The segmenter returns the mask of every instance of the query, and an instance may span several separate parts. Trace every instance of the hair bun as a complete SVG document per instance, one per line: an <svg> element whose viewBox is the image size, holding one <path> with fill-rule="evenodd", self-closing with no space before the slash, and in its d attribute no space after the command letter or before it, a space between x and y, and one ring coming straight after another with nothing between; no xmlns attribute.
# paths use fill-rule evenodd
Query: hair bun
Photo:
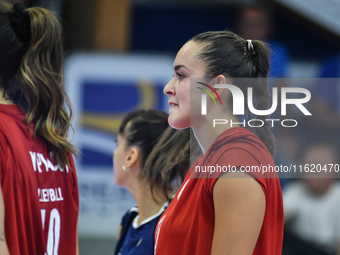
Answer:
<svg viewBox="0 0 340 255"><path fill-rule="evenodd" d="M26 12L24 7L19 3L15 3L13 6L13 11L10 15L10 19L12 27L15 32L21 41L25 42L29 42L31 34L30 27L30 15Z"/></svg>

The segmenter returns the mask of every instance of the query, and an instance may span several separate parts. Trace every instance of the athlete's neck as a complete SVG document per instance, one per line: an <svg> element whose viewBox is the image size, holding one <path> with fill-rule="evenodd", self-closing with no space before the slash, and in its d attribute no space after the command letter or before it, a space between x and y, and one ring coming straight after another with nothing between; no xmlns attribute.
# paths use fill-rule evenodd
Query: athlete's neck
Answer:
<svg viewBox="0 0 340 255"><path fill-rule="evenodd" d="M137 224L139 225L145 220L157 214L161 209L163 205L160 205L156 203L151 203L153 204L149 205L151 207L147 207L149 206L144 204L138 206L138 211L139 216Z"/></svg>
<svg viewBox="0 0 340 255"><path fill-rule="evenodd" d="M136 202L138 206L139 215L138 224L139 225L145 220L158 213L162 207L165 202L166 201L159 201L159 203L156 202L152 196L151 191L146 189L145 187L140 189L136 198ZM160 199L159 198L156 194L156 199ZM158 194L160 193L156 192L154 193Z"/></svg>
<svg viewBox="0 0 340 255"><path fill-rule="evenodd" d="M220 134L229 129L233 127L239 127L238 120L238 119L232 116L229 116L228 121L227 119L228 124L224 124L222 125L220 124L213 127L213 124L215 120L213 118L209 118L205 121L199 125L192 126L193 131L196 138L202 150L203 154L205 154L216 139ZM220 121L223 120L224 119L220 119ZM235 123L231 125L230 123Z"/></svg>
<svg viewBox="0 0 340 255"><path fill-rule="evenodd" d="M153 197L151 192L149 183L146 184L145 181L142 181L138 180L133 187L134 188L128 188L130 192L138 207L138 212L139 216L137 224L139 225L145 220L156 214L160 211L166 200L165 198L161 197L162 191L160 190L154 190L155 197L158 202L158 203L155 201Z"/></svg>

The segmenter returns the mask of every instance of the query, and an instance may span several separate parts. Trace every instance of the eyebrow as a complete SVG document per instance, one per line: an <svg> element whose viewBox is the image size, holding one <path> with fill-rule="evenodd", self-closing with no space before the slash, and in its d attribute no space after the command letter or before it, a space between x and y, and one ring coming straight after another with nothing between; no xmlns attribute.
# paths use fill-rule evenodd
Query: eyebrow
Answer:
<svg viewBox="0 0 340 255"><path fill-rule="evenodd" d="M176 65L174 68L175 71L177 71L181 68L185 68L188 69L186 66L182 65Z"/></svg>

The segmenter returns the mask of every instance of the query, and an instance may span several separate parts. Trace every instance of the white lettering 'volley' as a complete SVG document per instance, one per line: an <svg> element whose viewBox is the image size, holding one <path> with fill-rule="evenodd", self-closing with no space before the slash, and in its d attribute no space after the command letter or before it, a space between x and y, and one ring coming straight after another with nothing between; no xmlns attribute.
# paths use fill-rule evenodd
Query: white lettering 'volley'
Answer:
<svg viewBox="0 0 340 255"><path fill-rule="evenodd" d="M37 171L40 173L44 172L43 171L41 166L44 165L45 167L45 171L48 172L50 171L55 172L59 170L61 172L65 171L64 170L64 168L63 168L58 165L53 165L51 161L49 159L45 159L45 158L43 154L30 151L29 152L29 153L31 157L33 168L35 172ZM65 166L66 171L68 174L69 170L68 166Z"/></svg>

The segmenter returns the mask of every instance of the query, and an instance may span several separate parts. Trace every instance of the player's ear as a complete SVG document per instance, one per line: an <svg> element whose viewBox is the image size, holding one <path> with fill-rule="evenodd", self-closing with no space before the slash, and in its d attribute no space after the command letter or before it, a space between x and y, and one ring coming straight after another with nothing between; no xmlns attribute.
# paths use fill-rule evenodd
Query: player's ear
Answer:
<svg viewBox="0 0 340 255"><path fill-rule="evenodd" d="M228 77L224 75L219 75L213 79L214 83L214 87L217 93L220 97L221 98L227 99L232 96L230 90L225 88L217 88L216 85L221 84L232 84L231 79Z"/></svg>
<svg viewBox="0 0 340 255"><path fill-rule="evenodd" d="M125 158L125 166L130 168L137 165L140 160L140 152L137 146L131 146Z"/></svg>
<svg viewBox="0 0 340 255"><path fill-rule="evenodd" d="M215 80L215 84L231 84L229 83L229 79L227 79L224 75L219 75L213 80Z"/></svg>

